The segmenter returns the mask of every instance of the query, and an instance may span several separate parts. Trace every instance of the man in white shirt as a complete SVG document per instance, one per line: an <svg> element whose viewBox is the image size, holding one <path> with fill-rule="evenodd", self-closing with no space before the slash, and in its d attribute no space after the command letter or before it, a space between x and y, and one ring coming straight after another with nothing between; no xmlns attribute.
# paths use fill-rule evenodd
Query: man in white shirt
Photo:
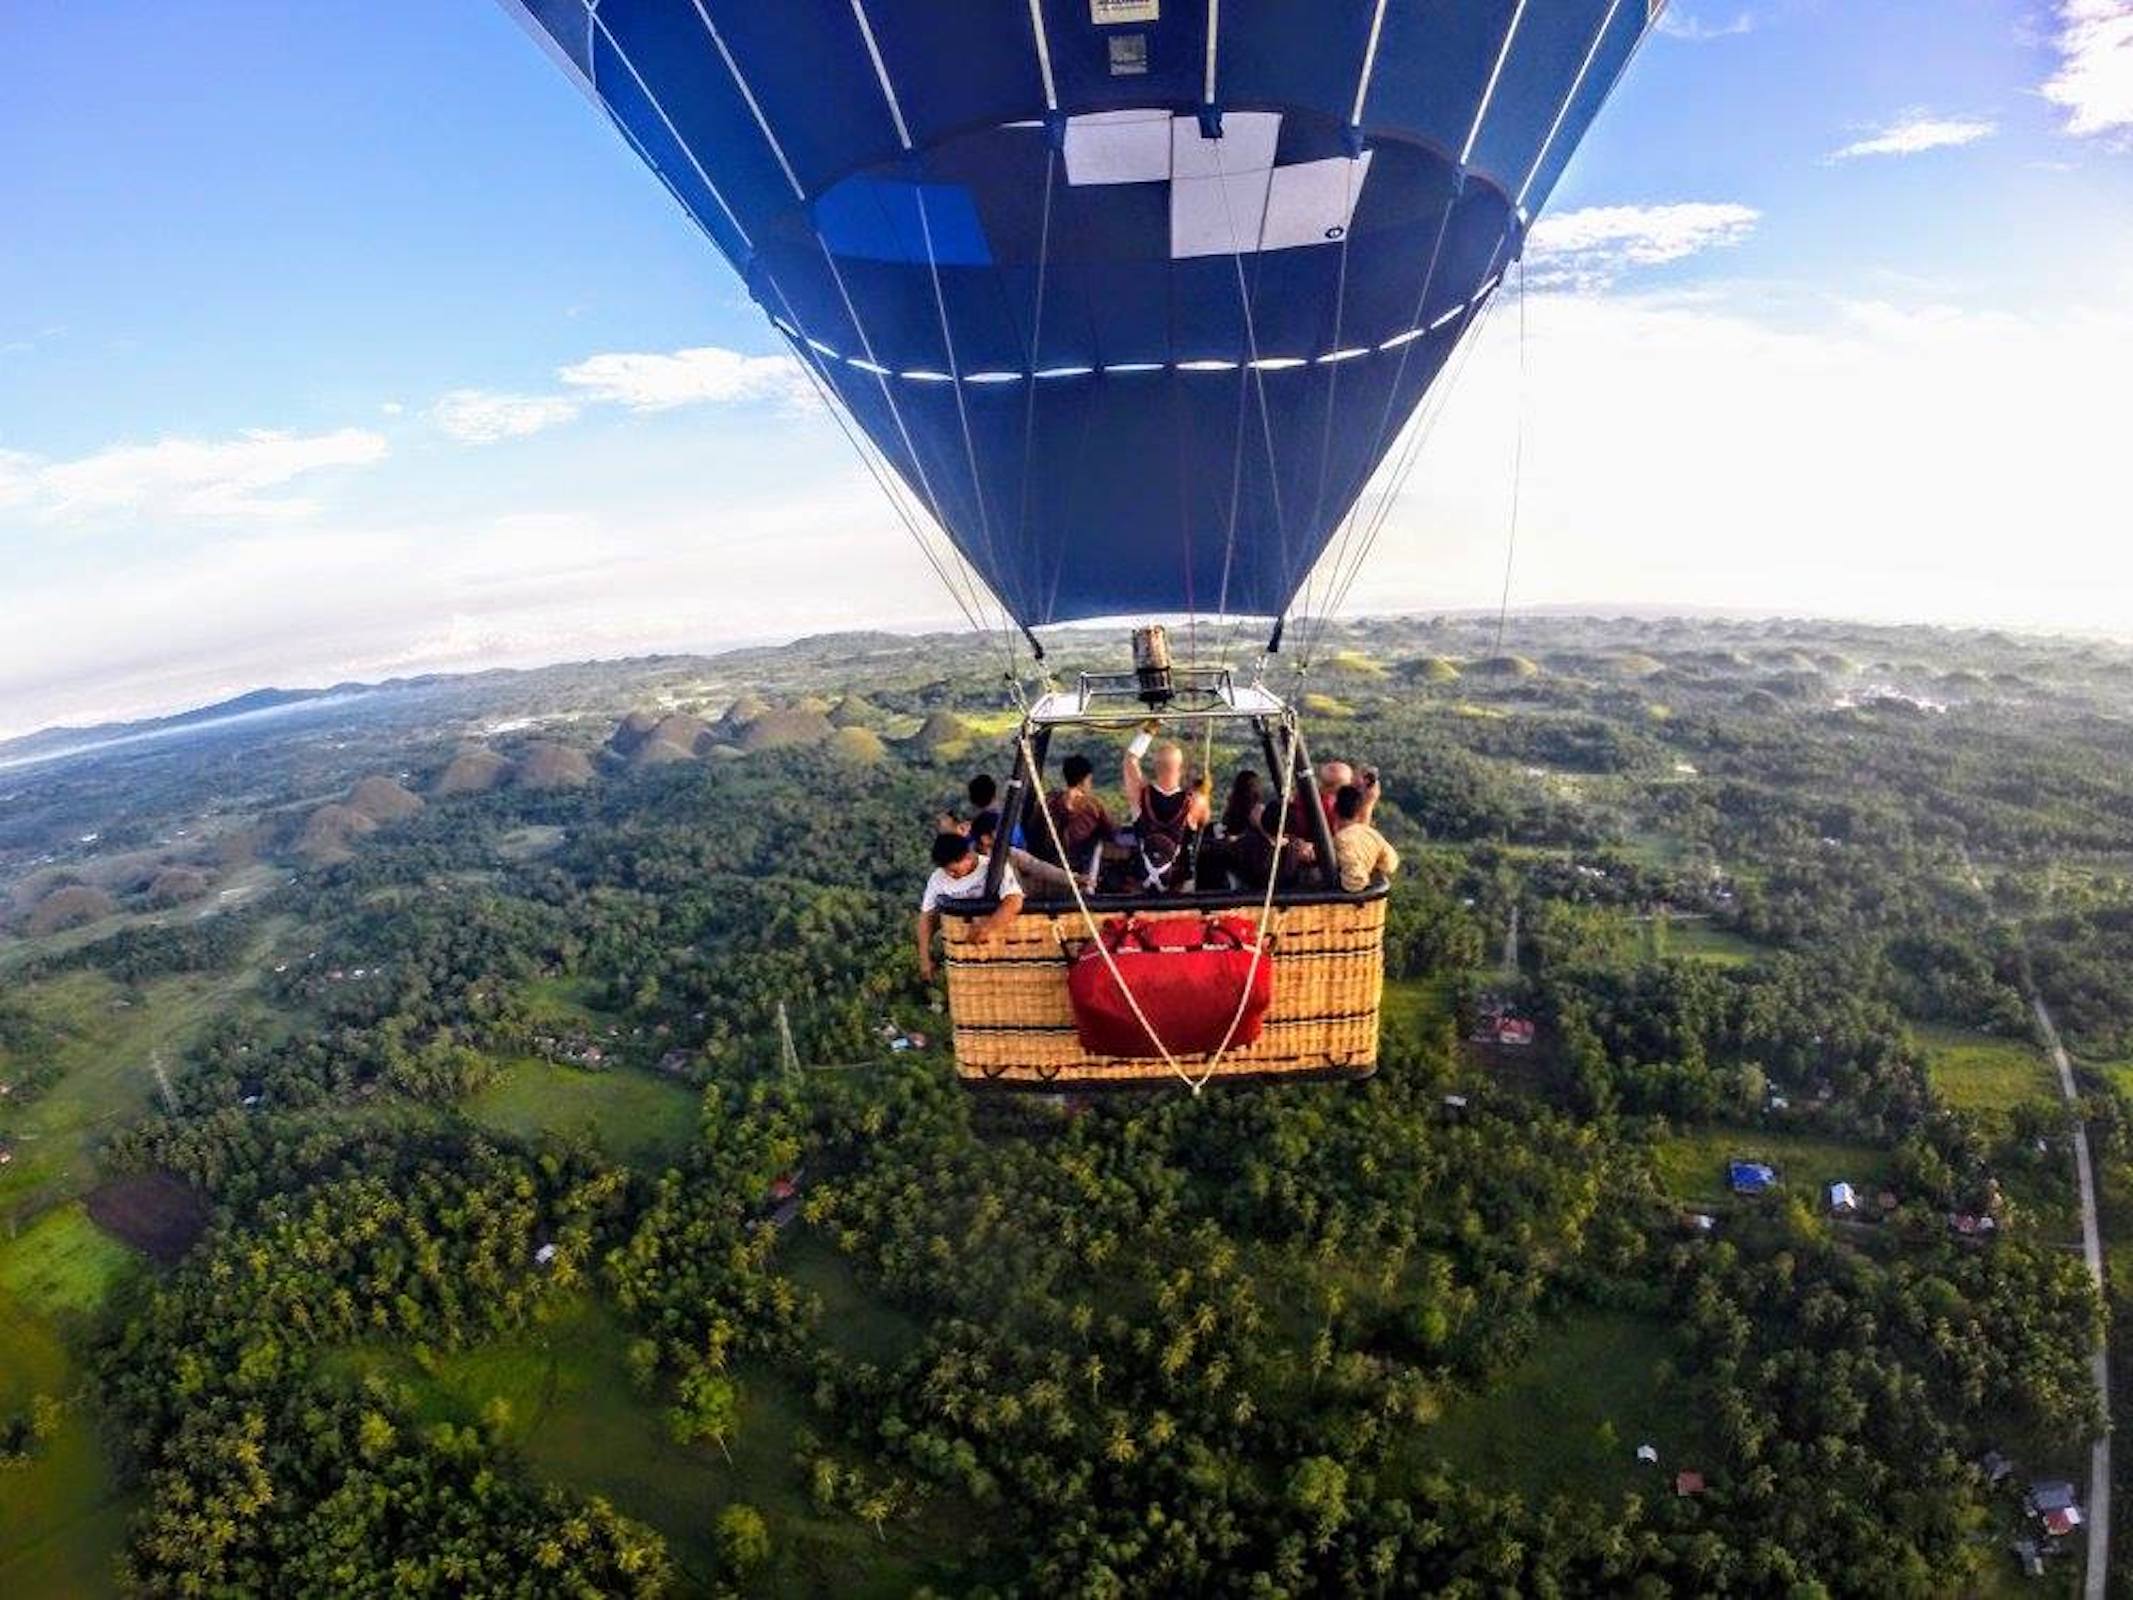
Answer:
<svg viewBox="0 0 2133 1600"><path fill-rule="evenodd" d="M931 852L934 868L923 892L917 926L920 977L932 983L936 972L932 945L940 923L939 905L945 899L967 899L983 895L989 858L977 851L971 839L961 832L944 831L936 836ZM1023 905L1022 887L1011 864L1004 867L997 907L985 916L972 920L972 937L982 943L1015 919Z"/></svg>

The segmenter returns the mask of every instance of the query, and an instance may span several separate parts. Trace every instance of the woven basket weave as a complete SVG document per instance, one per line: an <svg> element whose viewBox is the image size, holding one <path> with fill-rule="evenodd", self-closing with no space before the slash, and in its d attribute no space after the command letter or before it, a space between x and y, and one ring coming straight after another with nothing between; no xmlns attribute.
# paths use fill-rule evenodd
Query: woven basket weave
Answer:
<svg viewBox="0 0 2133 1600"><path fill-rule="evenodd" d="M946 917L947 983L958 1075L970 1087L1050 1090L1176 1084L1179 1076L1160 1058L1115 1058L1086 1055L1077 1038L1067 987L1068 962L1086 944L1087 926L1073 909L1026 912L986 942L975 941L968 918ZM1213 1082L1366 1077L1375 1069L1382 990L1385 901L1379 898L1277 907L1269 927L1274 995L1259 1039L1227 1053L1214 1070ZM1207 1072L1206 1057L1179 1060L1195 1079ZM1171 915L1199 917L1199 910L1171 912L1142 911L1144 921Z"/></svg>

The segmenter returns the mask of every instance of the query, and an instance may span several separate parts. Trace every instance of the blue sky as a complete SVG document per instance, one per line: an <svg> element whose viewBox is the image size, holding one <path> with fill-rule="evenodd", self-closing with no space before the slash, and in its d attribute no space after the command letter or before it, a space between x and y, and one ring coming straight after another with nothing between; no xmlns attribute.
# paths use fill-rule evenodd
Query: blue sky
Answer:
<svg viewBox="0 0 2133 1600"><path fill-rule="evenodd" d="M0 13L11 88L0 104L0 539L0 731L170 707L256 684L724 644L845 624L945 622L953 612L834 429L809 410L736 280L617 138L491 0L11 1ZM1502 573L1513 444L1522 419L1526 451L1514 603L1655 603L2106 629L2133 618L2133 543L2124 539L2124 429L2133 352L2133 0L1676 0L1558 189L1531 249L1524 383L1510 315L1490 322L1350 610L1493 604Z"/></svg>

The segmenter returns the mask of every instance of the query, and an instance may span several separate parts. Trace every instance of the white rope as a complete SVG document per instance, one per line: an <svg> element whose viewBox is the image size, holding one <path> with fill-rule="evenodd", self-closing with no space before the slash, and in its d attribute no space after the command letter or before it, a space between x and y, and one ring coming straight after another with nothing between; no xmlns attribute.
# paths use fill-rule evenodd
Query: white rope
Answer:
<svg viewBox="0 0 2133 1600"><path fill-rule="evenodd" d="M1135 997L1088 904L1052 811L1041 792L1041 778L1026 730L1019 738L1022 761L1038 800L1057 859L1066 864L1071 894L1089 937L1136 1021L1156 1048L1163 1062L1197 1097L1218 1072L1242 1022L1265 951L1287 835L1287 827L1295 785L1295 756L1299 740L1293 719L1284 726L1289 741L1283 755L1283 800L1251 957L1235 1012L1220 1044L1208 1058L1205 1072L1195 1079L1165 1043Z"/></svg>

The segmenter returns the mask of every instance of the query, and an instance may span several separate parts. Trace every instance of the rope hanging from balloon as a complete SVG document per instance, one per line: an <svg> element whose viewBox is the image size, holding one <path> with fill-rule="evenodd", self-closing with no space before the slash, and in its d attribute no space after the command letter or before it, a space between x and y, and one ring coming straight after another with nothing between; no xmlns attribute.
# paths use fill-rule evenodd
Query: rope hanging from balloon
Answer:
<svg viewBox="0 0 2133 1600"><path fill-rule="evenodd" d="M1526 283L1522 258L1519 263L1518 293L1517 376L1514 399L1514 437L1505 559L1501 598L1495 633L1494 654L1502 656L1519 523L1525 439L1527 360Z"/></svg>
<svg viewBox="0 0 2133 1600"><path fill-rule="evenodd" d="M1237 1005L1220 1043L1207 1057L1204 1071L1196 1078L1167 1046L1133 993L1116 958L1102 937L1101 929L1083 891L1081 875L1074 870L1050 804L1042 801L1040 775L1032 743L1026 730L1019 736L1020 756L1032 790L1040 795L1039 806L1056 859L1066 864L1071 896L1088 936L1130 1012L1169 1069L1197 1097L1221 1069L1246 1011L1274 922L1274 901L1287 841L1288 827L1296 784L1296 757L1300 744L1300 732L1292 715L1284 719L1285 744L1281 762L1284 792L1266 884L1259 909L1252 958L1244 975Z"/></svg>

